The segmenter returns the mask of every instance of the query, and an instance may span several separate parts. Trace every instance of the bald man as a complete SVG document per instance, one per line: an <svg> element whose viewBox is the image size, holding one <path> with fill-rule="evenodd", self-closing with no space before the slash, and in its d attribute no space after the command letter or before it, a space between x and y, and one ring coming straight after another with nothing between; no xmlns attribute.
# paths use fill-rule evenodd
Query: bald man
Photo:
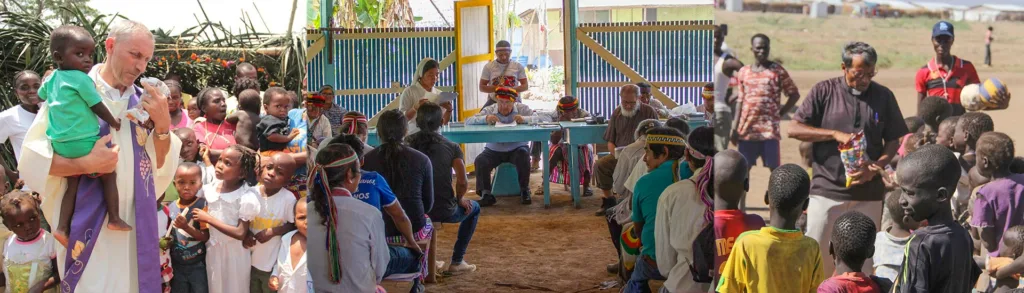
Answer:
<svg viewBox="0 0 1024 293"><path fill-rule="evenodd" d="M636 84L629 84L620 88L620 106L615 109L609 122L608 127L604 135L610 154L599 159L596 164L595 178L598 188L603 191L602 207L596 214L600 216L604 215L606 210L614 206L616 201L612 193L614 169L618 161L616 157L617 149L622 148L635 141L634 133L641 121L649 119L658 119L658 112L648 104L639 103L640 89Z"/></svg>

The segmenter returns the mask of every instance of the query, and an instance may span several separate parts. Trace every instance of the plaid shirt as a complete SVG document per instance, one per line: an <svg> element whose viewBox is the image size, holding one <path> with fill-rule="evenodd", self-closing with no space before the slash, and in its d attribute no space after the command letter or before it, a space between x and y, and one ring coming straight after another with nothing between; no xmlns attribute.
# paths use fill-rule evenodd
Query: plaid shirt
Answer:
<svg viewBox="0 0 1024 293"><path fill-rule="evenodd" d="M333 136L336 136L340 134L340 126L341 128L343 118L347 110L343 108L336 104L333 103L331 107L324 111L323 115L327 118L330 123L332 131Z"/></svg>

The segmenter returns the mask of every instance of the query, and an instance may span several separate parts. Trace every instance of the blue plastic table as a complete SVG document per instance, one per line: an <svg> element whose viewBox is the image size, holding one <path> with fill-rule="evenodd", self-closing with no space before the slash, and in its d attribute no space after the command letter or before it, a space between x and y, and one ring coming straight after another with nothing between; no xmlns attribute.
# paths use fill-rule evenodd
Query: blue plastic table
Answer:
<svg viewBox="0 0 1024 293"><path fill-rule="evenodd" d="M581 192L578 182L580 182L579 163L579 146L591 144L603 144L608 142L604 140L603 136L608 126L607 124L593 125L589 125L584 122L559 122L565 134L564 140L570 147L569 163L570 175L569 183L570 182L575 184L570 184L570 188L574 203L578 207ZM707 120L688 120L688 124L691 130L699 127L708 125ZM592 174L592 181L594 174Z"/></svg>
<svg viewBox="0 0 1024 293"><path fill-rule="evenodd" d="M467 143L481 143L522 142L538 141L541 142L543 154L549 154L549 142L551 132L560 129L557 127L548 127L521 125L513 127L507 127L499 128L489 125L467 125L463 127L455 127L443 126L440 130L441 134L453 142L462 144ZM550 192L549 185L550 166L544 163L543 170L543 179L544 201L545 207L550 206ZM375 147L379 145L379 140L376 134L376 129L370 129L367 140L367 144Z"/></svg>

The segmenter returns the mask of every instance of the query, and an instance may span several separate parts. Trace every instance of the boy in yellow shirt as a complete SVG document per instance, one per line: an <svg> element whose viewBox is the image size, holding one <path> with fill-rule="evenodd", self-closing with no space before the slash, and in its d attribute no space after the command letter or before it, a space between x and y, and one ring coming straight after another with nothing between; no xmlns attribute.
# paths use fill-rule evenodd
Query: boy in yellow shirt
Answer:
<svg viewBox="0 0 1024 293"><path fill-rule="evenodd" d="M717 289L718 293L743 292L761 292L765 293L784 292L816 292L818 286L825 278L822 266L822 259L817 241L804 235L797 228L797 220L807 206L810 187L810 177L799 165L787 164L773 170L769 182L769 188L765 199L770 208L770 221L768 226L756 231L748 231L739 236L725 265Z"/></svg>

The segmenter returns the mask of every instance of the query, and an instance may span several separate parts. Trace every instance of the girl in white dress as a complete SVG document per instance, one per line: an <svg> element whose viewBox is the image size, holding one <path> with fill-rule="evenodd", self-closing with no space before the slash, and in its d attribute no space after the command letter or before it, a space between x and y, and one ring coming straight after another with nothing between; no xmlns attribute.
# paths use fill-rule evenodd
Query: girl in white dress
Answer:
<svg viewBox="0 0 1024 293"><path fill-rule="evenodd" d="M282 243L277 256L277 262L274 266L269 286L271 290L275 290L279 293L294 293L307 292L307 288L308 272L306 262L306 240L307 226L306 217L307 203L304 197L296 202L294 211L296 229L282 236Z"/></svg>
<svg viewBox="0 0 1024 293"><path fill-rule="evenodd" d="M51 234L40 228L42 215L38 208L38 199L23 191L14 191L4 195L0 205L3 217L3 225L9 227L15 235L7 239L4 244L3 272L6 278L6 285L5 292L58 292L59 275L57 277L56 256L58 247L63 248L55 240Z"/></svg>
<svg viewBox="0 0 1024 293"><path fill-rule="evenodd" d="M195 210L194 219L208 224L210 228L210 238L207 244L206 264L210 293L228 292L236 292L249 287L251 259L249 250L242 240L249 229L250 223L260 212L259 191L255 188L257 168L260 167L258 153L241 145L232 145L223 152L221 158L217 161L215 172L218 182L204 186L202 191L208 205L208 211Z"/></svg>

